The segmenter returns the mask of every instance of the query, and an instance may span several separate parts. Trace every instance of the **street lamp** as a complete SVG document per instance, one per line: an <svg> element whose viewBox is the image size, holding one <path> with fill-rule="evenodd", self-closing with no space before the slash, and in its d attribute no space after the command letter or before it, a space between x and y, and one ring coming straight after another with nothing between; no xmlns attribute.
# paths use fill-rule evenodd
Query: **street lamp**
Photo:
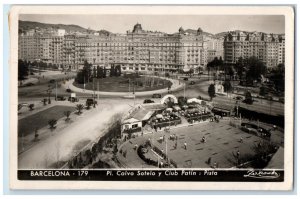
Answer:
<svg viewBox="0 0 300 199"><path fill-rule="evenodd" d="M52 92L52 90L51 85L48 85L47 93L48 95L48 104L51 104L51 101L50 96Z"/></svg>

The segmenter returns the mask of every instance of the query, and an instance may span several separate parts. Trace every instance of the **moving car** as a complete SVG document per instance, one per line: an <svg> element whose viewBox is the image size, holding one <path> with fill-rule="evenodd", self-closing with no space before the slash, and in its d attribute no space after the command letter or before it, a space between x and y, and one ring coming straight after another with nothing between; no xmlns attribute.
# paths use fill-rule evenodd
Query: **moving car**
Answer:
<svg viewBox="0 0 300 199"><path fill-rule="evenodd" d="M233 99L239 100L243 100L243 97L239 96L238 96Z"/></svg>
<svg viewBox="0 0 300 199"><path fill-rule="evenodd" d="M97 101L93 99L90 98L86 100L86 106L90 106L94 104L97 104Z"/></svg>
<svg viewBox="0 0 300 199"><path fill-rule="evenodd" d="M80 100L76 97L70 97L69 96L68 101L73 102L78 102Z"/></svg>
<svg viewBox="0 0 300 199"><path fill-rule="evenodd" d="M58 101L65 101L66 99L66 97L62 96L57 96L56 99Z"/></svg>
<svg viewBox="0 0 300 199"><path fill-rule="evenodd" d="M186 77L184 78L183 79L183 80L188 81L188 78Z"/></svg>
<svg viewBox="0 0 300 199"><path fill-rule="evenodd" d="M152 98L161 98L162 97L161 94L156 94L158 93L154 94L153 93Z"/></svg>
<svg viewBox="0 0 300 199"><path fill-rule="evenodd" d="M24 86L28 87L31 86L36 85L34 84L30 82L30 83L25 84Z"/></svg>
<svg viewBox="0 0 300 199"><path fill-rule="evenodd" d="M145 99L143 103L145 104L148 103L154 103L154 101L150 99Z"/></svg>
<svg viewBox="0 0 300 199"><path fill-rule="evenodd" d="M194 85L195 83L196 82L192 81L191 80L190 85Z"/></svg>
<svg viewBox="0 0 300 199"><path fill-rule="evenodd" d="M51 83L55 83L55 81L56 80L52 79L48 82Z"/></svg>
<svg viewBox="0 0 300 199"><path fill-rule="evenodd" d="M72 90L68 88L67 90L66 88L66 92L70 92L68 93L72 92Z"/></svg>

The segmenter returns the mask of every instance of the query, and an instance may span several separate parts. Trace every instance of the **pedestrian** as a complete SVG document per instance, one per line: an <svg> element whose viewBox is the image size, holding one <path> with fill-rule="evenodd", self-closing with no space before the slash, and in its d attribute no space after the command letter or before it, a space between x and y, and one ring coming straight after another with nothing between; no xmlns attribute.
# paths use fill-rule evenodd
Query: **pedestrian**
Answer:
<svg viewBox="0 0 300 199"><path fill-rule="evenodd" d="M238 149L237 153L237 157L238 159L240 155L240 151Z"/></svg>
<svg viewBox="0 0 300 199"><path fill-rule="evenodd" d="M213 167L214 168L218 167L217 166L217 162L214 162Z"/></svg>
<svg viewBox="0 0 300 199"><path fill-rule="evenodd" d="M187 144L188 143L184 142L184 149L187 150Z"/></svg>
<svg viewBox="0 0 300 199"><path fill-rule="evenodd" d="M206 141L206 139L204 135L202 138L202 142L205 143Z"/></svg>
<svg viewBox="0 0 300 199"><path fill-rule="evenodd" d="M243 143L243 138L241 137L240 139L240 143Z"/></svg>
<svg viewBox="0 0 300 199"><path fill-rule="evenodd" d="M174 149L178 148L177 147L177 142L175 142Z"/></svg>
<svg viewBox="0 0 300 199"><path fill-rule="evenodd" d="M208 163L210 166L211 162L211 157L209 157L207 161L207 165Z"/></svg>
<svg viewBox="0 0 300 199"><path fill-rule="evenodd" d="M163 135L163 141L165 141L165 135Z"/></svg>

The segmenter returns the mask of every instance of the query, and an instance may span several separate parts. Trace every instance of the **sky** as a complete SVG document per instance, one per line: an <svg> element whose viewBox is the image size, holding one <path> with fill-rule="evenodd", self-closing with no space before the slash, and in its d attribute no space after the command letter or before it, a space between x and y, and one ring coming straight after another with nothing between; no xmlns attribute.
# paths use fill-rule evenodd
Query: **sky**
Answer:
<svg viewBox="0 0 300 199"><path fill-rule="evenodd" d="M132 30L134 25L137 23L141 23L143 30L159 31L169 33L176 33L181 26L185 29L195 29L202 28L203 31L215 34L217 33L230 31L234 30L255 31L270 33L280 34L285 32L285 25L284 16L278 15L179 15L120 15L116 14L112 15L52 15L30 14L20 15L20 20L31 21L55 24L74 24L86 28L90 28L94 30L99 30L103 29L115 33L126 33L127 30Z"/></svg>

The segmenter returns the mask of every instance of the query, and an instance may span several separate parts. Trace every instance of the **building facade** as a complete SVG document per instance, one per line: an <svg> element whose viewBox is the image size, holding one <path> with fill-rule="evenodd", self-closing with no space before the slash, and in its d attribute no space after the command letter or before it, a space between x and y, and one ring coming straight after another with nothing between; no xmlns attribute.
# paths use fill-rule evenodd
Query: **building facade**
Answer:
<svg viewBox="0 0 300 199"><path fill-rule="evenodd" d="M217 36L208 33L204 33L200 27L198 30L185 30L181 27L177 33L170 34L154 31L147 31L143 30L141 24L136 23L132 31L127 31L126 34L114 34L106 31L102 31L91 33L66 33L63 29L45 31L37 30L31 30L19 36L19 58L25 60L32 61L39 60L47 63L74 70L80 69L86 60L94 66L109 68L114 65L119 65L123 71L136 71L144 73L152 73L156 71L190 71L192 68L196 74L198 70L205 68L208 62L212 61L216 57L221 58L227 63L233 64L237 62L239 58L248 58L252 56L256 57L269 67L274 67L281 63L285 63L285 39L284 35L267 34L258 32L248 32L238 31L228 32L225 37Z"/></svg>
<svg viewBox="0 0 300 199"><path fill-rule="evenodd" d="M93 65L108 68L114 65L120 65L123 71L137 71L144 72L165 71L174 71L196 69L200 67L204 68L207 64L208 58L208 43L209 39L204 35L200 27L195 34L186 33L181 27L177 33L170 34L154 31L147 31L143 30L141 24L136 24L133 29L125 34L99 33L78 35L74 34L70 35L61 30L51 35L50 34L32 33L19 36L19 58L30 61L40 60L47 63L57 64L57 65L73 69L81 68L85 60Z"/></svg>
<svg viewBox="0 0 300 199"><path fill-rule="evenodd" d="M241 31L235 31L233 32L229 32L226 36L224 42L224 58L226 63L234 64L241 58L248 58L253 56L258 58L261 61L268 67L275 67L282 62L284 65L285 47L285 39L284 35L267 34L258 32L253 32L249 33Z"/></svg>

